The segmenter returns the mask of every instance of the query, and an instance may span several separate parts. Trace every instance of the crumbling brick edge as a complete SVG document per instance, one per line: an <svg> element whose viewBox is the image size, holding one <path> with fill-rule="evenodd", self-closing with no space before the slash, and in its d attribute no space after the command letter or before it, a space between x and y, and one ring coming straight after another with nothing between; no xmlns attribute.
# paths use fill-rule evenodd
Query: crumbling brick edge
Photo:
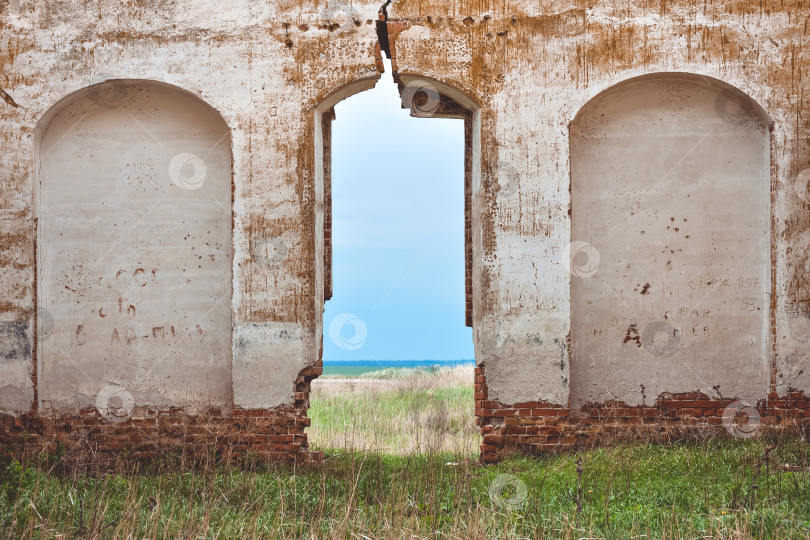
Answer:
<svg viewBox="0 0 810 540"><path fill-rule="evenodd" d="M682 441L699 441L714 437L732 436L723 423L723 412L735 399L714 399L699 392L665 394L658 397L654 406L635 406L616 401L589 405L577 411L571 411L569 406L537 401L508 404L489 400L484 365L475 367L475 417L483 438L479 460L484 463L498 463L507 455L513 453L532 455L562 451L583 446L592 447L620 441L649 441L659 443ZM810 397L801 392L793 391L784 396L772 395L754 405L760 417L755 436L778 433L804 433L810 437Z"/></svg>
<svg viewBox="0 0 810 540"><path fill-rule="evenodd" d="M95 409L85 409L71 416L41 415L29 412L20 416L0 415L0 464L9 459L35 459L44 454L59 457L65 464L90 462L97 468L114 468L121 460L152 461L166 455L194 462L201 461L231 464L255 463L321 464L324 459L324 453L310 450L305 429L312 423L307 414L311 381L322 373L322 366L305 368L295 381L294 404L270 409L210 409L196 415L179 408L138 410L133 417L117 422L106 419ZM483 438L480 455L481 463L497 463L510 453L533 455L568 450L584 444L595 446L625 440L664 443L730 435L723 424L723 411L736 400L728 398L714 399L698 392L661 395L653 406L634 406L619 402L593 404L573 413L568 406L538 401L509 404L489 400L484 365L475 367L475 417ZM810 396L792 390L785 396L772 395L755 404L761 420L757 435L768 433L804 433L810 437Z"/></svg>
<svg viewBox="0 0 810 540"><path fill-rule="evenodd" d="M19 416L0 414L0 466L11 459L28 460L47 456L56 457L68 467L72 464L92 465L96 469L114 469L123 461L152 462L165 456L191 463L244 464L280 463L297 464L320 464L324 458L323 452L310 450L305 430L312 422L307 416L311 380L322 374L322 366L303 369L295 381L294 404L270 409L212 408L193 414L181 408L155 409L136 409L131 417L117 421L106 418L95 408L84 409L73 415L47 415L30 412Z"/></svg>

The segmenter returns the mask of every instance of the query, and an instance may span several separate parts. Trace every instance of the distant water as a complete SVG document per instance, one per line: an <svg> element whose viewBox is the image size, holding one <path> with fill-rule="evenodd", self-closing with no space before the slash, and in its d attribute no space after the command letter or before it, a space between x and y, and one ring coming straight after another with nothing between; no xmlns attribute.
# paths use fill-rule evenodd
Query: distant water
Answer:
<svg viewBox="0 0 810 540"><path fill-rule="evenodd" d="M391 368L445 367L452 367L468 365L475 365L475 359L466 359L462 360L352 360L350 361L324 360L324 375L337 375L356 376L366 373Z"/></svg>

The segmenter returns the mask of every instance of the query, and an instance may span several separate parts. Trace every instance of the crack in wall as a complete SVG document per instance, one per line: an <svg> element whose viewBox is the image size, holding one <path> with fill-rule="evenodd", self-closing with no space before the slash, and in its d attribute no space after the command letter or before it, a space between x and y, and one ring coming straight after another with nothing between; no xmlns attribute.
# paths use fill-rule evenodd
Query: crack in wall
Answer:
<svg viewBox="0 0 810 540"><path fill-rule="evenodd" d="M387 0L380 9L379 14L379 18L377 22L377 35L381 51L385 53L386 56L390 61L391 57L390 42L389 38L388 23L389 17L387 9L392 0Z"/></svg>

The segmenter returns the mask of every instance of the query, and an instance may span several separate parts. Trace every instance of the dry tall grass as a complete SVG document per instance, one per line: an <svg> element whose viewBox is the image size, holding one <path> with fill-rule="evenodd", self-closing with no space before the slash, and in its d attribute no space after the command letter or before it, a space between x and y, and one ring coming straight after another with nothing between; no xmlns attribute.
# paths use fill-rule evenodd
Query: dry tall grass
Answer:
<svg viewBox="0 0 810 540"><path fill-rule="evenodd" d="M429 455L389 456L366 452L337 456L317 468L274 467L253 473L237 469L184 470L165 465L149 471L134 469L111 476L63 475L41 466L11 467L0 480L0 539L200 539L300 540L439 539L680 539L709 538L733 540L774 539L805 539L810 537L810 449L799 441L780 441L773 462L757 475L764 445L753 441L730 441L720 444L658 446L637 444L582 453L583 475L577 475L578 455L553 456L547 459L511 459L498 466L482 466L470 458L448 463L445 456ZM506 477L522 484L525 491L505 490L494 496L492 488Z"/></svg>
<svg viewBox="0 0 810 540"><path fill-rule="evenodd" d="M674 539L711 538L731 540L810 539L810 446L806 441L786 438L772 441L708 439L700 443L660 445L634 443L539 458L512 457L497 466L483 466L476 460L477 432L473 424L472 373L468 367L431 374L359 381L323 380L314 384L312 437L316 446L327 449L328 459L318 467L260 466L255 470L221 466L212 460L199 469L191 469L168 457L144 470L137 462L115 474L91 475L54 466L54 456L44 456L40 463L15 464L0 473L0 540L41 539L247 539L356 540L437 538L442 540L535 539Z"/></svg>
<svg viewBox="0 0 810 540"><path fill-rule="evenodd" d="M349 379L334 377L315 380L312 385L310 417L314 420L308 434L313 447L321 449L342 449L346 451L376 451L399 455L427 453L451 453L469 456L477 453L481 442L479 428L475 425L473 391L474 368L470 366L459 366L429 372L414 370L373 373L361 378Z"/></svg>

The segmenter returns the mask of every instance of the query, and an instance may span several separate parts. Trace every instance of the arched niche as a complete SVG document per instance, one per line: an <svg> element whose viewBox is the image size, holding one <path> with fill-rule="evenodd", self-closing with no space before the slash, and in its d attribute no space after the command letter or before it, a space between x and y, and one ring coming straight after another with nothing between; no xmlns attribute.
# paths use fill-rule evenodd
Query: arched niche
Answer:
<svg viewBox="0 0 810 540"><path fill-rule="evenodd" d="M571 275L571 406L615 400L632 404L653 403L661 393L702 391L714 397L763 398L769 385L768 344L770 273L770 120L761 107L740 91L712 78L680 73L664 73L635 78L610 88L587 103L570 125L572 228L570 265Z"/></svg>
<svg viewBox="0 0 810 540"><path fill-rule="evenodd" d="M231 405L232 179L230 130L218 112L194 95L172 86L144 80L110 80L73 93L53 107L38 124L36 211L38 218L38 307L53 328L40 329L37 359L40 409L65 413L88 407L120 407L180 407L190 410Z"/></svg>

